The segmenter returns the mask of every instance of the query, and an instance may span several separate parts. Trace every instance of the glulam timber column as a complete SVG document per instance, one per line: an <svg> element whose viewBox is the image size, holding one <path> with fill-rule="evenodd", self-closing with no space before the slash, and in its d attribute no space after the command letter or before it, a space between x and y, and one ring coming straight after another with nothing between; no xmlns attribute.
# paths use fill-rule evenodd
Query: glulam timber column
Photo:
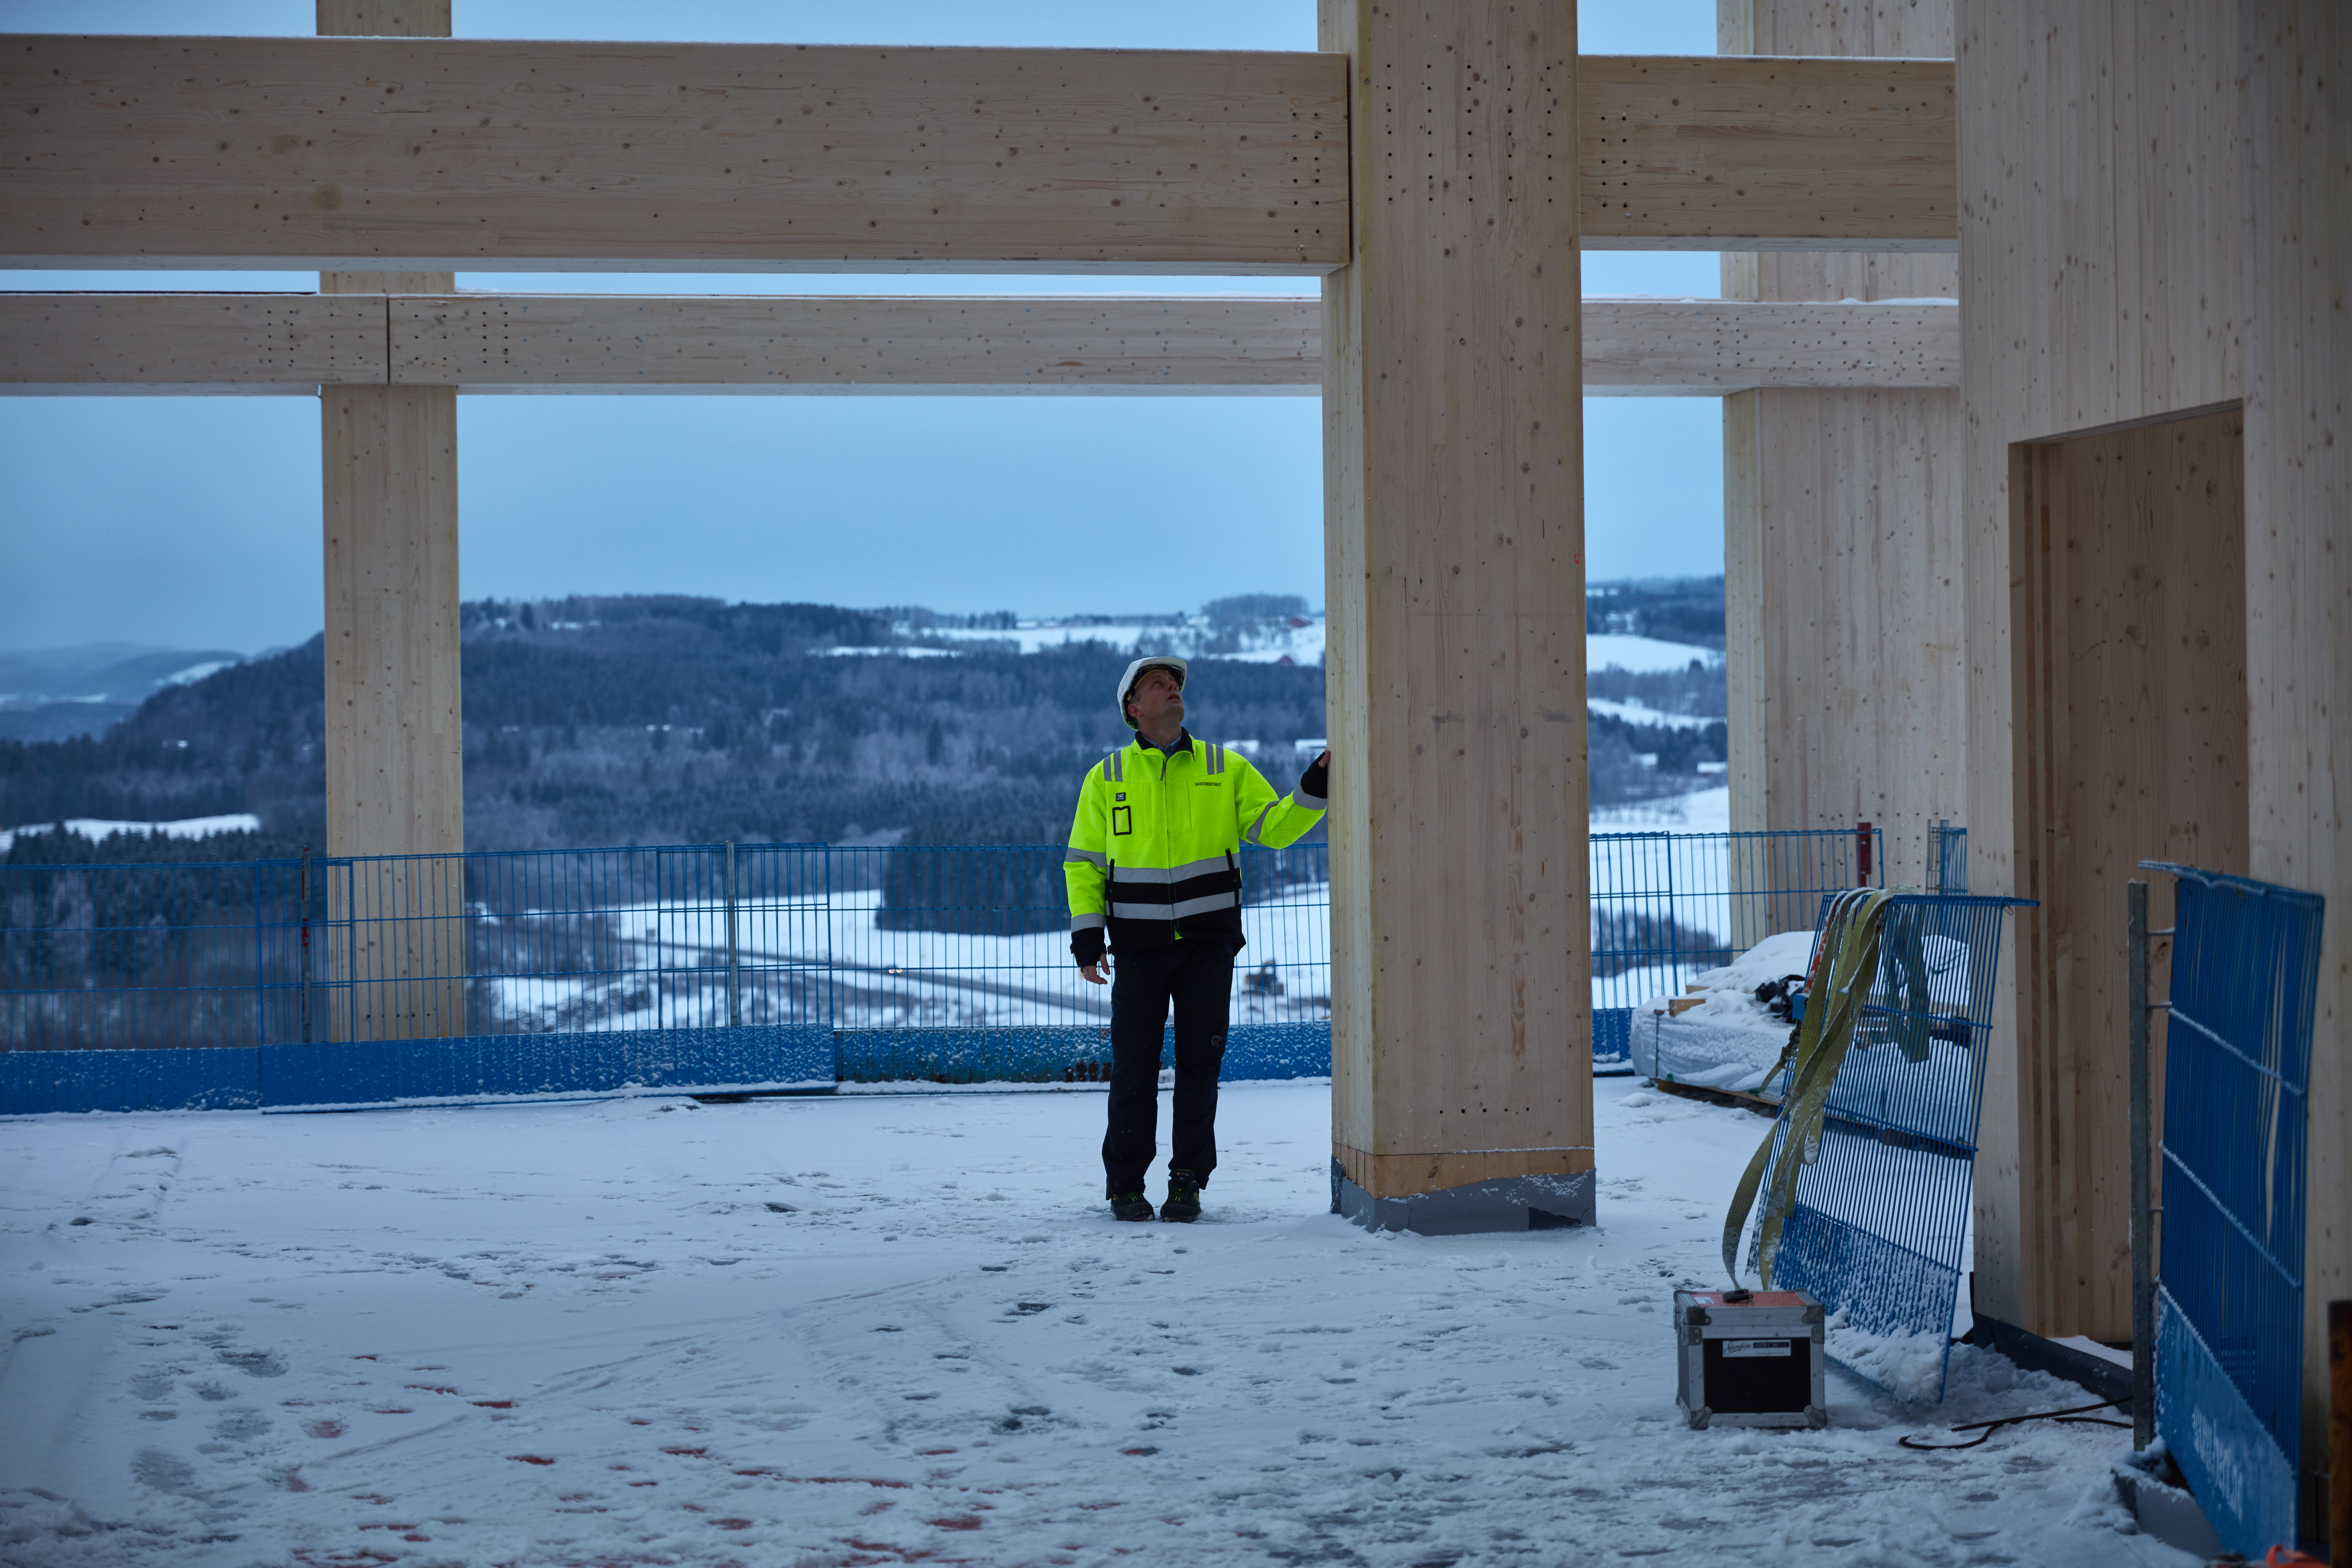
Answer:
<svg viewBox="0 0 2352 1568"><path fill-rule="evenodd" d="M1967 722L1958 389L1747 390L1725 400L1726 557L1732 827L1739 831L1848 828L1866 819L1884 831L1887 881L1927 885L1927 836L1937 820L1965 822L1962 787ZM1824 5L1814 0L1718 0L1718 50L1727 55L1950 58L1954 47L1952 0L1899 5ZM1805 251L1724 254L1721 289L1726 300L1839 301L1958 298L1958 260L1950 254ZM1741 899L1740 944L1814 919L1813 900L1769 911Z"/></svg>
<svg viewBox="0 0 2352 1568"><path fill-rule="evenodd" d="M335 385L321 388L328 848L332 857L450 856L464 849L460 683L456 388L449 386ZM334 1023L339 1039L428 1038L463 1032L463 864L430 858L389 864L369 862L328 880L335 933L329 954L335 976L352 980ZM318 0L320 35L451 37L450 0ZM358 271L320 274L322 295L454 294L454 273Z"/></svg>
<svg viewBox="0 0 2352 1568"><path fill-rule="evenodd" d="M1574 5L1486 0L1322 0L1320 47L1350 57L1354 237L1351 263L1324 283L1328 706L1332 725L1334 1205L1364 1225L1438 1234L1589 1222L1593 1215L1580 398Z"/></svg>
<svg viewBox="0 0 2352 1568"><path fill-rule="evenodd" d="M2344 280L2352 275L2352 19L2338 0L2246 0L2238 16L2247 113L2245 485L2251 866L2252 876L2317 892L2326 898L2311 1062L2306 1212L2304 1470L2315 1478L2329 1468L2326 1303L2352 1295L2352 400L2345 368L2352 363L2352 325ZM2327 1514L2306 1494L2305 1535L2322 1535ZM2347 1543L2336 1542L2333 1560L2347 1561Z"/></svg>

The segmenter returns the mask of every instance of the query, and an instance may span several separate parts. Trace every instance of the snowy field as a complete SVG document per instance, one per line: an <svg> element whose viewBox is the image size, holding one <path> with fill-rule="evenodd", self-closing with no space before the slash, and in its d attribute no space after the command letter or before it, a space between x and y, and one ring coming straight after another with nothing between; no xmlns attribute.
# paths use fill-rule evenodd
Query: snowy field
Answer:
<svg viewBox="0 0 2352 1568"><path fill-rule="evenodd" d="M1467 1565L1713 1560L1780 1564L2189 1564L2122 1524L2105 1474L2127 1435L2102 1426L2010 1428L1967 1453L1911 1453L1895 1439L1948 1423L2085 1402L2079 1391L1966 1347L1954 1352L1953 1397L1932 1413L1900 1407L1833 1373L1827 1433L1689 1432L1675 1419L1667 1307L1676 1283L1715 1284L1718 1216L1763 1121L1600 1081L1598 1228L1450 1239L1370 1236L1328 1214L1328 1089L1317 1083L1229 1088L1221 1115L1224 1153L1200 1226L1114 1226L1098 1199L1098 1093L900 1093L711 1106L664 1100L305 1116L233 1113L24 1119L0 1125L0 1563L85 1565L632 1564L811 1568L906 1563Z"/></svg>

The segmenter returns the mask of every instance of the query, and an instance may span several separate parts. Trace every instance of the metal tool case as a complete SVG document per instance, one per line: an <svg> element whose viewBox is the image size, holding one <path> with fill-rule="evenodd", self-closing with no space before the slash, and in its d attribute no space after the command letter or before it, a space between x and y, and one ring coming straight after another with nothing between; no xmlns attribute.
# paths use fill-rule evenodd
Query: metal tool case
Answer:
<svg viewBox="0 0 2352 1568"><path fill-rule="evenodd" d="M1776 1428L1820 1428L1827 1424L1824 1390L1824 1308L1807 1292L1677 1291L1673 1299L1678 1374L1677 1400L1690 1426L1731 1426Z"/></svg>

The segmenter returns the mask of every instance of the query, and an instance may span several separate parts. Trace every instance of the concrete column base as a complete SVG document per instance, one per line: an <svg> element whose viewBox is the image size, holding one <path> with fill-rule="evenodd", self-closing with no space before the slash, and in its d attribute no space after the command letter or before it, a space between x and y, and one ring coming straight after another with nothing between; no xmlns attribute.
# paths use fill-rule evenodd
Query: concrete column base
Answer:
<svg viewBox="0 0 2352 1568"><path fill-rule="evenodd" d="M1588 1171L1562 1175L1531 1175L1493 1179L1404 1197L1375 1197L1346 1176L1340 1161L1332 1161L1332 1212L1369 1229L1409 1231L1427 1237L1561 1228L1596 1223L1595 1172Z"/></svg>

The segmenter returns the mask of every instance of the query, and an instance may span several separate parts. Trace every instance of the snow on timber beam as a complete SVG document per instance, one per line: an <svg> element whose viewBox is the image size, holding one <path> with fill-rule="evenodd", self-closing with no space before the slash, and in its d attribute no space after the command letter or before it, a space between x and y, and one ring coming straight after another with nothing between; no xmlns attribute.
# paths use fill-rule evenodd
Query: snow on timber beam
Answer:
<svg viewBox="0 0 2352 1568"><path fill-rule="evenodd" d="M1320 303L1307 297L959 297L517 295L394 296L0 293L0 394L310 393L322 384L443 384L475 392L881 394L975 393L1318 395L1323 381ZM1803 304L1658 299L1588 300L1582 308L1586 393L1592 395L1711 395L1754 387L1951 387L1958 384L1958 307L1939 302Z"/></svg>
<svg viewBox="0 0 2352 1568"><path fill-rule="evenodd" d="M335 269L1042 270L1321 274L1349 258L1346 63L1335 54L680 45L387 38L215 38L16 35L0 41L0 123L7 127L0 183L0 267L247 267L270 260ZM1951 61L1709 58L1589 57L1580 60L1576 159L1581 243L1591 248L1952 248L1958 233Z"/></svg>

